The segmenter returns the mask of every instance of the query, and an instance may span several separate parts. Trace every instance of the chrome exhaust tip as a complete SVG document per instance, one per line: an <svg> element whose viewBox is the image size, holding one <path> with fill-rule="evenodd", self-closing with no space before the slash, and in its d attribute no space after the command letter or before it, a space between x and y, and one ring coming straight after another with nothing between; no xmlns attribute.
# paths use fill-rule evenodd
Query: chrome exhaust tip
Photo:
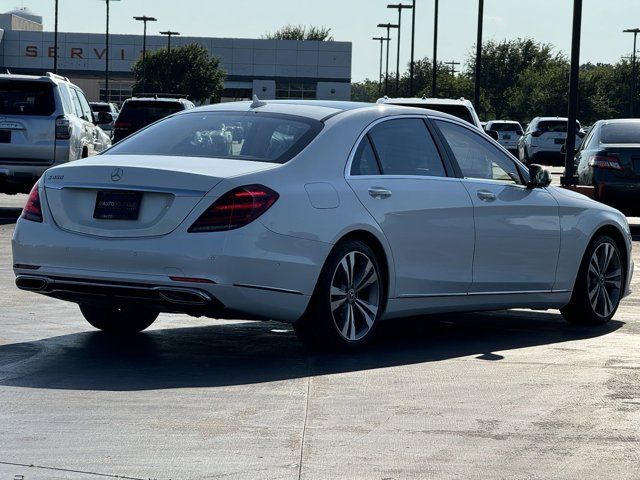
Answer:
<svg viewBox="0 0 640 480"><path fill-rule="evenodd" d="M206 305L212 302L211 297L204 292L197 290L174 288L166 288L162 287L157 289L159 297L170 303L184 305Z"/></svg>
<svg viewBox="0 0 640 480"><path fill-rule="evenodd" d="M21 275L16 278L15 283L18 288L24 290L29 291L38 292L46 290L49 285L49 282L47 278L41 277L27 276Z"/></svg>

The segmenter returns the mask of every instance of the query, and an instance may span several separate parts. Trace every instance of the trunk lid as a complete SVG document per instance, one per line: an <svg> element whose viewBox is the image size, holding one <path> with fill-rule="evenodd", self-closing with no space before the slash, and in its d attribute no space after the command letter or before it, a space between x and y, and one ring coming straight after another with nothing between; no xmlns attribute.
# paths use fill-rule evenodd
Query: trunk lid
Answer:
<svg viewBox="0 0 640 480"><path fill-rule="evenodd" d="M209 191L223 179L278 167L280 164L227 159L139 155L102 155L78 161L48 170L44 180L47 202L55 223L65 230L90 235L115 238L145 237L166 235L175 229Z"/></svg>

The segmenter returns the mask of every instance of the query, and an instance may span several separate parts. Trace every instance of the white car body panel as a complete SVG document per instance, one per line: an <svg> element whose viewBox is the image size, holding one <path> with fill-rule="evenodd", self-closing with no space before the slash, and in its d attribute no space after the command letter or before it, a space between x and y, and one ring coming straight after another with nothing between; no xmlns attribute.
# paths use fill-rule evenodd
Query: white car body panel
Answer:
<svg viewBox="0 0 640 480"><path fill-rule="evenodd" d="M325 261L335 244L349 234L365 239L381 251L388 275L388 302L384 318L435 312L513 308L559 308L568 303L576 273L587 245L597 228L608 227L625 236L628 253L632 247L629 229L623 214L583 196L552 187L534 190L497 181L479 181L449 177L405 177L401 176L351 177L346 173L348 162L361 136L371 124L385 118L400 115L443 117L455 121L454 117L435 112L390 105L352 106L338 102L268 102L263 111L301 115L324 121L324 129L302 152L285 164L185 157L112 155L108 153L49 170L39 187L44 220L40 223L19 219L12 242L15 275L49 277L55 286L56 278L75 279L81 282L125 282L157 287L188 288L206 292L225 306L232 318L269 318L293 323L304 314ZM165 212L172 220L134 229L111 223L105 230L89 216L95 189L104 189L109 184L173 194L177 209ZM239 185L262 184L276 191L280 197L259 219L237 230L203 233L188 233L189 226L219 197ZM90 207L72 207L62 192L84 188L91 192L84 201ZM248 111L248 102L203 107L177 116L209 111ZM383 186L394 192L386 204L367 195L370 186ZM490 206L478 203L474 188L493 190L499 202ZM194 284L169 277L204 278L213 283ZM119 181L111 181L111 175L119 167L125 174ZM37 271L23 267L37 264Z"/></svg>

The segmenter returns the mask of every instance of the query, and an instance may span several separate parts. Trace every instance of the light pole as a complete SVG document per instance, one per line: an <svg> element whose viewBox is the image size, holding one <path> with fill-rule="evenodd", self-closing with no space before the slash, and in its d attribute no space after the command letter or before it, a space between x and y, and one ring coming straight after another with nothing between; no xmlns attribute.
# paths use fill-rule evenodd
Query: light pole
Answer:
<svg viewBox="0 0 640 480"><path fill-rule="evenodd" d="M412 23L411 46L410 73L409 90L409 96L411 97L413 96L414 78L414 64L415 42L415 29L416 7L416 0L412 0Z"/></svg>
<svg viewBox="0 0 640 480"><path fill-rule="evenodd" d="M481 72L481 63L482 41L483 20L484 0L479 0L478 19L477 36L476 49L475 72L474 104L477 111L480 106L480 94Z"/></svg>
<svg viewBox="0 0 640 480"><path fill-rule="evenodd" d="M144 15L146 16L134 16L133 18L138 21L142 21L144 23L143 36L143 63L142 86L142 93L145 89L146 77L146 40L147 22L152 21L157 21L157 18L151 17Z"/></svg>
<svg viewBox="0 0 640 480"><path fill-rule="evenodd" d="M382 80L383 58L383 42L385 41L389 41L389 37L373 37L372 40L375 40L380 42L380 51L379 68L379 72L378 85L379 83L378 91L378 95L381 96L382 90Z"/></svg>
<svg viewBox="0 0 640 480"><path fill-rule="evenodd" d="M401 32L402 9L410 9L413 7L411 5L407 5L400 3L397 4L388 4L386 8L397 9L398 11L398 24L397 53L395 91L397 97L399 93L399 78L400 56Z"/></svg>
<svg viewBox="0 0 640 480"><path fill-rule="evenodd" d="M385 92L384 90L385 96L388 92L388 85L389 63L389 54L390 36L390 32L391 28L398 28L398 25L389 23L385 24L378 24L377 26L381 28L386 28L387 32L386 39L387 46L386 51L386 63L385 84Z"/></svg>
<svg viewBox="0 0 640 480"><path fill-rule="evenodd" d="M110 1L121 1L119 0L105 0L106 4L106 24L105 47L105 101L108 103L110 99L109 76L109 31L110 9Z"/></svg>
<svg viewBox="0 0 640 480"><path fill-rule="evenodd" d="M561 185L576 185L576 180L574 176L575 165L574 167L575 146L578 100L579 64L581 33L582 5L582 0L574 0L572 28L571 62L570 73L569 96L568 114L567 137L566 144L565 169L564 174L561 178Z"/></svg>
<svg viewBox="0 0 640 480"><path fill-rule="evenodd" d="M434 34L433 49L432 72L432 85L431 94L433 98L437 97L437 52L438 30L438 18L439 0L435 0L434 11Z"/></svg>
<svg viewBox="0 0 640 480"><path fill-rule="evenodd" d="M176 32L168 30L166 31L164 31L158 32L162 35L166 35L168 38L168 42L167 46L168 52L169 54L171 50L171 37L174 36L178 36L181 34L178 32Z"/></svg>
<svg viewBox="0 0 640 480"><path fill-rule="evenodd" d="M632 64L632 81L631 88L630 111L630 116L634 118L635 110L635 103L636 91L637 79L636 60L637 38L638 33L640 33L640 28L636 28L632 29L626 29L622 31L625 33L633 33L634 35L633 45Z"/></svg>
<svg viewBox="0 0 640 480"><path fill-rule="evenodd" d="M55 0L55 10L54 17L55 15L54 24L54 63L53 68L54 72L52 73L58 74L58 0Z"/></svg>

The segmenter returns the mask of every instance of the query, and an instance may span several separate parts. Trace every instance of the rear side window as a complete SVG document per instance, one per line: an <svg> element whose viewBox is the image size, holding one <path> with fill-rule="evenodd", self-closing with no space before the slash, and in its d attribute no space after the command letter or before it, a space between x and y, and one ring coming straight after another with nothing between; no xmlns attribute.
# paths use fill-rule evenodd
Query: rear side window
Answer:
<svg viewBox="0 0 640 480"><path fill-rule="evenodd" d="M125 139L109 149L109 154L135 154L168 155L213 158L224 158L281 163L285 163L299 153L322 129L323 124L319 121L299 116L252 112L200 112L179 115L168 118Z"/></svg>
<svg viewBox="0 0 640 480"><path fill-rule="evenodd" d="M640 122L627 122L623 123L611 123L603 125L601 136L601 142L607 144L640 144Z"/></svg>
<svg viewBox="0 0 640 480"><path fill-rule="evenodd" d="M53 93L53 85L48 82L12 81L2 81L0 84L0 114L13 115L38 116L49 116L55 112L55 101Z"/></svg>
<svg viewBox="0 0 640 480"><path fill-rule="evenodd" d="M383 175L446 176L445 169L436 146L423 120L414 118L412 119L396 119L382 122L376 125L369 131L368 136L375 152Z"/></svg>
<svg viewBox="0 0 640 480"><path fill-rule="evenodd" d="M111 109L110 105L106 104L97 104L93 103L95 104L91 104L91 109L92 107L93 112L104 112L111 113Z"/></svg>
<svg viewBox="0 0 640 480"><path fill-rule="evenodd" d="M154 101L127 101L124 105L118 119L122 122L129 122L138 125L148 125L174 113L185 110L180 102Z"/></svg>
<svg viewBox="0 0 640 480"><path fill-rule="evenodd" d="M368 134L362 139L354 156L351 169L351 175L380 175L381 173L375 153L372 146Z"/></svg>

